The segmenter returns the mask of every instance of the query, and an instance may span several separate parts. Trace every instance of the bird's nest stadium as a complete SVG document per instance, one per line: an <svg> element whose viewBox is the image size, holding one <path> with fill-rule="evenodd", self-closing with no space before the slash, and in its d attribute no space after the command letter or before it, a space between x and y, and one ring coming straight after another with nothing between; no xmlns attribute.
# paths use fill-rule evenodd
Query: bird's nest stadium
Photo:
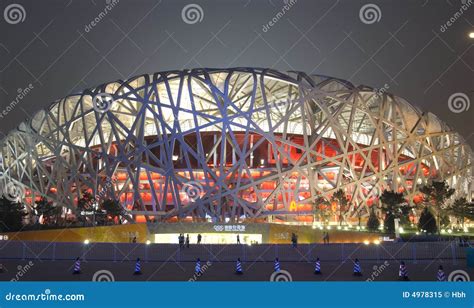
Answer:
<svg viewBox="0 0 474 308"><path fill-rule="evenodd" d="M316 201L321 197L329 199L336 190L343 189L350 200L350 209L344 212L348 221L360 212L367 216L369 207L379 202L378 198L384 188L404 192L409 202L416 203L420 200L419 187L433 179L447 181L459 195L468 195L470 187L472 152L461 136L431 113L421 111L400 97L367 86L355 86L345 80L296 72L284 73L269 69L249 68L228 69L197 69L156 73L108 83L59 100L39 111L30 119L22 123L1 141L1 168L3 185L16 185L23 188L22 200L29 205L43 196L64 207L64 215L73 215L78 200L85 190L97 196L119 200L136 221L202 221L311 222Z"/></svg>

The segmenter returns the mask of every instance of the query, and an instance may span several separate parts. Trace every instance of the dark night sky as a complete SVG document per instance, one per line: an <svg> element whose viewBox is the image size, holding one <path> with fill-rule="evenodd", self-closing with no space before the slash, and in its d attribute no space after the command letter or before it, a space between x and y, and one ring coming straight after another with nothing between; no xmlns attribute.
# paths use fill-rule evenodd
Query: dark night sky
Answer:
<svg viewBox="0 0 474 308"><path fill-rule="evenodd" d="M388 91L402 97L423 110L431 111L464 136L474 148L473 106L461 113L450 112L447 99L454 93L464 93L474 105L474 39L468 39L468 33L474 30L474 2L444 33L440 29L461 7L464 0L307 1L299 0L266 32L262 29L283 7L286 1L280 0L205 1L199 0L182 1L120 0L110 12L88 33L84 28L103 11L107 0L14 0L0 0L0 111L16 98L18 88L25 89L30 82L34 87L0 123L1 137L39 109L68 94L109 81L128 78L137 74L196 67L218 67L223 68L241 66L268 67L284 71L295 70L347 79L356 85L363 84L378 88L388 85ZM360 8L368 3L376 4L381 10L381 20L372 24L364 24L359 17ZM185 23L180 15L183 7L191 3L198 4L203 10L202 21L192 24ZM8 24L3 14L6 7L13 3L22 5L26 13L24 21L16 24Z"/></svg>

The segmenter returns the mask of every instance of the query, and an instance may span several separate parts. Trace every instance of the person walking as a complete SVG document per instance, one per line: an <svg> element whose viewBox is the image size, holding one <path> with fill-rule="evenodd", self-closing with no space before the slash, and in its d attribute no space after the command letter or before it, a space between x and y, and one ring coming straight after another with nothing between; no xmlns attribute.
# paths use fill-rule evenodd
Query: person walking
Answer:
<svg viewBox="0 0 474 308"><path fill-rule="evenodd" d="M197 239L197 244L201 244L201 240L202 238L201 234L198 234Z"/></svg>
<svg viewBox="0 0 474 308"><path fill-rule="evenodd" d="M179 246L181 249L184 245L184 234L181 234L180 232L179 239Z"/></svg>
<svg viewBox="0 0 474 308"><path fill-rule="evenodd" d="M189 234L187 234L186 239L186 246L188 249L190 245L190 241Z"/></svg>
<svg viewBox="0 0 474 308"><path fill-rule="evenodd" d="M237 244L241 244L240 239L240 237L238 233L237 235Z"/></svg>

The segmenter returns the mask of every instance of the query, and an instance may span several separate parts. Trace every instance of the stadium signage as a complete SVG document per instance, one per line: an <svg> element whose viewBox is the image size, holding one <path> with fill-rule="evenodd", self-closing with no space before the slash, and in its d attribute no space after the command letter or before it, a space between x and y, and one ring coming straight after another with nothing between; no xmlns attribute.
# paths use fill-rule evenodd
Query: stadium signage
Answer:
<svg viewBox="0 0 474 308"><path fill-rule="evenodd" d="M221 231L230 232L234 232L236 231L241 232L245 232L246 226L244 225L214 225L213 228L214 230L219 232Z"/></svg>

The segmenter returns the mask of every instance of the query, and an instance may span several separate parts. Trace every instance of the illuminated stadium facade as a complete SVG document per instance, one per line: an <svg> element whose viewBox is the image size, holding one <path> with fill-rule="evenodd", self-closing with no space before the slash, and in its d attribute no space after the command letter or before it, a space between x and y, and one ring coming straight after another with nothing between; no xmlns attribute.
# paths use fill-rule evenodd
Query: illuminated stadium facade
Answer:
<svg viewBox="0 0 474 308"><path fill-rule="evenodd" d="M83 191L106 198L116 198L137 221L172 221L178 218L191 221L313 221L313 210L319 197L329 199L336 190L343 189L350 200L350 209L344 214L349 221L359 211L366 216L368 207L379 202L378 197L384 188L404 192L410 202L420 202L419 187L433 179L447 181L459 195L468 195L471 167L471 150L464 142L461 136L429 112L422 112L399 97L364 86L357 87L344 80L295 72L285 73L267 69L238 68L234 69L198 69L157 73L105 84L62 99L35 114L29 121L22 123L1 142L3 185L23 186L25 203L29 204L43 196L64 207L71 216Z"/></svg>

